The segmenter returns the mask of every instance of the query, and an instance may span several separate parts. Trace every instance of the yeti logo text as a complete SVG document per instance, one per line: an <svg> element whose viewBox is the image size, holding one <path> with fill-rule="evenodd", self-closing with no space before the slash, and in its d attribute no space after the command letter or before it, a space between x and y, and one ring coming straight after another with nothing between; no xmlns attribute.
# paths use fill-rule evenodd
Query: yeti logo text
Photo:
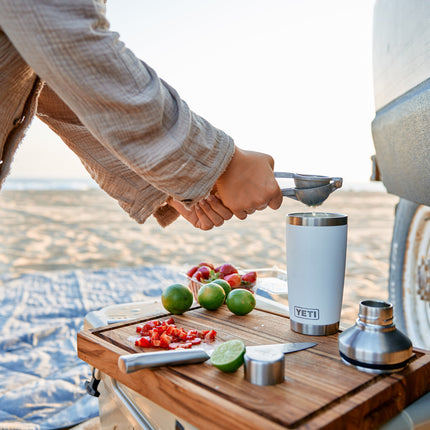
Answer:
<svg viewBox="0 0 430 430"><path fill-rule="evenodd" d="M294 306L294 313L296 317L301 317L299 318L307 319L318 320L319 318L319 309L304 308L302 307Z"/></svg>

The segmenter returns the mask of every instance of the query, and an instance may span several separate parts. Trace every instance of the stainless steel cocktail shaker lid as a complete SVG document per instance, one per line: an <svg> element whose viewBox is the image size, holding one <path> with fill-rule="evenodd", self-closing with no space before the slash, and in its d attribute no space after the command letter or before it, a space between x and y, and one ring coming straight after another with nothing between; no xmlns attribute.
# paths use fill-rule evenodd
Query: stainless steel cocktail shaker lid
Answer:
<svg viewBox="0 0 430 430"><path fill-rule="evenodd" d="M246 352L244 356L245 374L245 379L253 384L262 386L269 385L274 385L284 381L285 365L285 360L284 355L282 352L259 350Z"/></svg>
<svg viewBox="0 0 430 430"><path fill-rule="evenodd" d="M412 343L408 337L396 328L393 322L393 308L392 304L384 301L374 300L364 300L360 302L358 317L354 326L349 328L339 335L339 352L342 359L345 363L353 366L362 371L373 373L387 373L399 371L405 368L413 354L412 351Z"/></svg>

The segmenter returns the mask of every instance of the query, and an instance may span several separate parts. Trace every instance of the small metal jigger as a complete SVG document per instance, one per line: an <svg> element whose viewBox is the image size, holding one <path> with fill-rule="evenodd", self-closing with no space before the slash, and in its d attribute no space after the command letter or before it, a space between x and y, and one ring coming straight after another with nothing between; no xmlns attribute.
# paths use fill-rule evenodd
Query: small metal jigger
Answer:
<svg viewBox="0 0 430 430"><path fill-rule="evenodd" d="M396 328L393 322L393 305L387 302L376 300L365 300L360 302L358 317L354 326L349 328L339 335L339 352L342 359L346 364L351 365L362 371L370 373L388 373L401 371L406 367L412 355L412 343L409 338Z"/></svg>
<svg viewBox="0 0 430 430"><path fill-rule="evenodd" d="M256 351L247 351L244 356L245 372L245 379L253 384L262 386L273 385L280 383L284 381L284 376L285 366L284 353L280 352L264 351L254 350Z"/></svg>

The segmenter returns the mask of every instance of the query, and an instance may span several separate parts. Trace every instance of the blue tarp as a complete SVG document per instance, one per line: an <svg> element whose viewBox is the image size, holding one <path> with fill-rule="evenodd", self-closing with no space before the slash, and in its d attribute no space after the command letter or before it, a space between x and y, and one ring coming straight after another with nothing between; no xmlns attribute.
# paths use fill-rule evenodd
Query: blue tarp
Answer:
<svg viewBox="0 0 430 430"><path fill-rule="evenodd" d="M13 279L4 274L0 279L0 429L35 429L39 430L58 429L74 425L98 415L98 400L85 393L84 382L90 378L90 367L77 357L76 344L77 332L83 328L83 320L87 313L114 304L134 302L161 295L163 289L172 283L183 280L177 267L165 266L146 267L99 270L80 270L36 273Z"/></svg>

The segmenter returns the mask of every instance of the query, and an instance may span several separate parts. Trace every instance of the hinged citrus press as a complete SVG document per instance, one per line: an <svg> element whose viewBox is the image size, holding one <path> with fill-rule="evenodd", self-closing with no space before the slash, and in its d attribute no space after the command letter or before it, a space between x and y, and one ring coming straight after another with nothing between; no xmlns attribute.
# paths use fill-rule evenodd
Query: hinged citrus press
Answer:
<svg viewBox="0 0 430 430"><path fill-rule="evenodd" d="M342 186L343 179L339 177L331 177L316 175L299 174L286 172L274 172L274 176L277 178L286 178L294 180L295 188L281 188L282 195L297 200L309 206L319 206L326 200L331 193Z"/></svg>

